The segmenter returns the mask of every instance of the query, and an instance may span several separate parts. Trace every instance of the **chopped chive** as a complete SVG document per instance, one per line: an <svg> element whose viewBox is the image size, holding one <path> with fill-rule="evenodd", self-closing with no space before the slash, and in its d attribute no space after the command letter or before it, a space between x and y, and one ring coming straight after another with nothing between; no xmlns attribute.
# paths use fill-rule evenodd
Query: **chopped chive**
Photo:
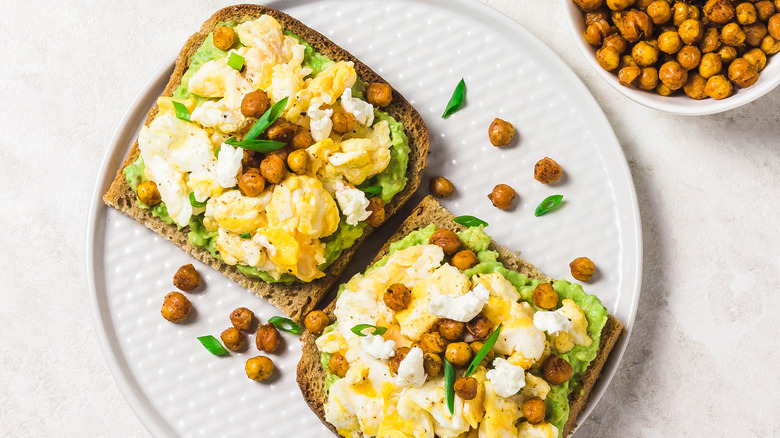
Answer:
<svg viewBox="0 0 780 438"><path fill-rule="evenodd" d="M474 216L465 215L463 216L459 216L454 218L454 222L469 227L483 226L484 227L488 226L488 223Z"/></svg>
<svg viewBox="0 0 780 438"><path fill-rule="evenodd" d="M444 362L445 367L444 368L445 386L447 407L448 407L450 413L454 415L454 393L455 371L453 366L445 357Z"/></svg>
<svg viewBox="0 0 780 438"><path fill-rule="evenodd" d="M215 337L211 335L196 337L206 349L211 353L218 356L225 355L229 354L228 350L224 347L222 345Z"/></svg>
<svg viewBox="0 0 780 438"><path fill-rule="evenodd" d="M462 105L465 98L465 82L462 78L457 85L450 99L442 116L443 119L448 117L460 109Z"/></svg>
<svg viewBox="0 0 780 438"><path fill-rule="evenodd" d="M360 188L360 190L367 194L369 196L375 196L382 192L382 187L380 186L367 186L369 187Z"/></svg>
<svg viewBox="0 0 780 438"><path fill-rule="evenodd" d="M465 375L467 377L471 376L476 370L479 365L496 343L502 327L502 323L501 322L489 337L488 337L480 350L474 358L472 362L466 370Z"/></svg>
<svg viewBox="0 0 780 438"><path fill-rule="evenodd" d="M547 213L551 211L558 205L559 205L563 198L563 195L551 195L544 199L537 207L535 211L535 216L538 217Z"/></svg>
<svg viewBox="0 0 780 438"><path fill-rule="evenodd" d="M240 237L243 239L249 239L251 236L251 234L247 232L247 233L240 234Z"/></svg>
<svg viewBox="0 0 780 438"><path fill-rule="evenodd" d="M271 152L280 149L285 146L285 143L276 141L251 139L252 140L244 140L238 141L235 137L231 137L223 143L233 146L262 153Z"/></svg>
<svg viewBox="0 0 780 438"><path fill-rule="evenodd" d="M228 57L227 65L239 71L243 68L245 60L242 56L234 52L230 52L229 59Z"/></svg>
<svg viewBox="0 0 780 438"><path fill-rule="evenodd" d="M364 337L368 335L363 330L370 328L374 329L371 335L381 335L388 331L386 327L370 325L371 324L359 324L352 327L351 331L358 336Z"/></svg>
<svg viewBox="0 0 780 438"><path fill-rule="evenodd" d="M245 136L243 140L251 140L255 139L263 132L279 117L286 106L289 97L286 97L276 103L259 118Z"/></svg>
<svg viewBox="0 0 780 438"><path fill-rule="evenodd" d="M199 208L206 207L207 203L206 199L202 202L197 201L195 197L194 193L191 192L189 195L189 199L190 203L193 207Z"/></svg>
<svg viewBox="0 0 780 438"><path fill-rule="evenodd" d="M269 318L268 322L274 325L277 329L294 334L299 334L303 331L301 327L290 319L285 317L275 316Z"/></svg>
<svg viewBox="0 0 780 438"><path fill-rule="evenodd" d="M190 122L190 113L188 109L185 105L181 103L176 101L172 101L173 106L175 110L175 114L178 119Z"/></svg>

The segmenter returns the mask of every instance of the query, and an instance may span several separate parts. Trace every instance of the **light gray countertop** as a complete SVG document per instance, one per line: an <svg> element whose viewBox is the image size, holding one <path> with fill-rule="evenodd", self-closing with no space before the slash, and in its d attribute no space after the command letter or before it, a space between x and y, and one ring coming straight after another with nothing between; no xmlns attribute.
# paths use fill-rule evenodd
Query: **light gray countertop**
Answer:
<svg viewBox="0 0 780 438"><path fill-rule="evenodd" d="M606 113L629 161L640 204L644 243L644 278L634 331L618 373L595 410L576 437L723 436L780 436L780 355L776 338L780 328L780 253L780 88L739 109L713 116L681 117L662 114L630 101L599 78L583 58L565 26L563 6L556 1L491 0L486 3L510 16L545 42L578 74ZM227 3L212 1L61 2L48 0L37 2L7 1L0 19L4 47L0 75L0 173L4 182L0 191L0 246L6 249L0 273L0 436L147 436L115 384L99 348L92 319L85 267L88 206L105 149L127 106L149 78L178 52L182 42L213 12Z"/></svg>

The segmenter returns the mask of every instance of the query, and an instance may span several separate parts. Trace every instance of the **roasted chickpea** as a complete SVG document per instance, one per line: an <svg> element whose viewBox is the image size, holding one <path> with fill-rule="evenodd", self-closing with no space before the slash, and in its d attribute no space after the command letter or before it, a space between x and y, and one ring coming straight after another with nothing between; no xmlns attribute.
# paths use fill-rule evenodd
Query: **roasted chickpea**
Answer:
<svg viewBox="0 0 780 438"><path fill-rule="evenodd" d="M443 366L443 362L440 356L437 354L428 353L426 352L423 356L423 367L426 374L430 377L434 377L438 376L441 372Z"/></svg>
<svg viewBox="0 0 780 438"><path fill-rule="evenodd" d="M617 50L613 47L608 46L600 48L596 52L596 59L599 65L604 69L608 71L614 70L618 67L620 59L620 55Z"/></svg>
<svg viewBox="0 0 780 438"><path fill-rule="evenodd" d="M429 239L429 244L440 246L446 255L452 255L460 250L460 242L458 236L450 230L446 229L437 229L431 236Z"/></svg>
<svg viewBox="0 0 780 438"><path fill-rule="evenodd" d="M614 47L618 52L620 54L624 53L627 49L627 41L618 33L613 33L604 38L603 45L605 46Z"/></svg>
<svg viewBox="0 0 780 438"><path fill-rule="evenodd" d="M320 310L316 310L309 313L305 318L304 323L306 330L317 336L321 335L326 327L330 324L329 318L325 312Z"/></svg>
<svg viewBox="0 0 780 438"><path fill-rule="evenodd" d="M701 53L699 49L695 46L684 46L677 54L677 60L680 65L687 70L691 70L697 67L701 60Z"/></svg>
<svg viewBox="0 0 780 438"><path fill-rule="evenodd" d="M709 78L705 87L705 91L709 97L716 99L723 99L727 97L731 94L732 89L732 85L730 81L723 75L716 75Z"/></svg>
<svg viewBox="0 0 780 438"><path fill-rule="evenodd" d="M770 0L764 0L754 3L758 19L762 21L767 21L775 13L776 7Z"/></svg>
<svg viewBox="0 0 780 438"><path fill-rule="evenodd" d="M672 14L670 4L663 0L656 0L649 5L646 12L655 25L662 25L668 22L672 18Z"/></svg>
<svg viewBox="0 0 780 438"><path fill-rule="evenodd" d="M176 323L184 321L188 319L192 306L191 302L180 292L171 292L165 296L161 311L162 316L168 321Z"/></svg>
<svg viewBox="0 0 780 438"><path fill-rule="evenodd" d="M472 352L470 346L464 342L454 342L447 345L445 352L445 358L455 366L458 367L464 367L468 366L472 358Z"/></svg>
<svg viewBox="0 0 780 438"><path fill-rule="evenodd" d="M563 384L571 378L573 371L571 365L566 360L555 355L550 355L543 365L543 372L545 380L552 385L556 385Z"/></svg>
<svg viewBox="0 0 780 438"><path fill-rule="evenodd" d="M246 171L250 168L254 168L259 169L260 165L261 158L262 158L260 153L244 149L243 152L242 164L242 168Z"/></svg>
<svg viewBox="0 0 780 438"><path fill-rule="evenodd" d="M639 77L638 83L638 87L643 90L649 91L654 90L657 84L658 80L658 72L656 68L652 67L643 68Z"/></svg>
<svg viewBox="0 0 780 438"><path fill-rule="evenodd" d="M454 391L457 396L464 400L471 400L475 398L477 394L478 390L478 382L475 378L471 377L459 377L454 383Z"/></svg>
<svg viewBox="0 0 780 438"><path fill-rule="evenodd" d="M492 145L497 146L505 146L509 144L514 136L515 132L513 125L509 122L495 117L488 129L489 139Z"/></svg>
<svg viewBox="0 0 780 438"><path fill-rule="evenodd" d="M708 97L705 91L705 88L707 80L695 72L689 75L688 80L683 88L685 93L691 98L699 100L703 99Z"/></svg>
<svg viewBox="0 0 780 438"><path fill-rule="evenodd" d="M574 0L574 3L582 10L586 12L594 11L601 7L604 1L600 0Z"/></svg>
<svg viewBox="0 0 780 438"><path fill-rule="evenodd" d="M559 296L551 284L547 282L542 282L534 289L532 297L534 304L543 309L548 310L553 309L558 306Z"/></svg>
<svg viewBox="0 0 780 438"><path fill-rule="evenodd" d="M733 19L736 13L735 9L730 0L708 0L703 8L705 16L712 22L718 24L724 24Z"/></svg>
<svg viewBox="0 0 780 438"><path fill-rule="evenodd" d="M270 103L266 93L262 90L257 90L246 94L243 98L241 105L241 113L246 117L260 118L270 107Z"/></svg>
<svg viewBox="0 0 780 438"><path fill-rule="evenodd" d="M161 196L158 190L156 183L153 181L145 181L137 186L137 193L139 201L144 204L148 206L153 206L158 205L161 201Z"/></svg>
<svg viewBox="0 0 780 438"><path fill-rule="evenodd" d="M439 332L435 331L436 332L429 332L422 335L420 342L420 348L426 353L439 354L444 353L446 347L446 343Z"/></svg>
<svg viewBox="0 0 780 438"><path fill-rule="evenodd" d="M607 20L611 17L608 11L604 9L598 9L600 10L591 11L584 14L585 24L586 26L596 21L603 20Z"/></svg>
<svg viewBox="0 0 780 438"><path fill-rule="evenodd" d="M769 20L767 24L768 33L776 40L780 40L780 13L773 15Z"/></svg>
<svg viewBox="0 0 780 438"><path fill-rule="evenodd" d="M493 327L492 323L483 313L479 313L479 314L467 323L466 327L468 331L476 341L483 341L491 334Z"/></svg>
<svg viewBox="0 0 780 438"><path fill-rule="evenodd" d="M762 51L768 55L771 55L780 52L780 42L776 39L769 35L766 35L762 40L760 47Z"/></svg>
<svg viewBox="0 0 780 438"><path fill-rule="evenodd" d="M247 360L244 368L248 378L257 381L263 381L270 377L274 371L274 365L270 358L263 356L257 356Z"/></svg>
<svg viewBox="0 0 780 438"><path fill-rule="evenodd" d="M439 332L444 339L451 342L458 341L462 336L464 332L465 328L465 323L458 321L444 318L440 320L439 328Z"/></svg>
<svg viewBox="0 0 780 438"><path fill-rule="evenodd" d="M475 341L470 343L470 347L474 356L476 356L481 350L485 343L481 341ZM483 366L487 366L491 362L492 362L495 356L494 349L490 349L487 354L481 363Z"/></svg>
<svg viewBox="0 0 780 438"><path fill-rule="evenodd" d="M637 42L632 49L632 56L639 67L646 67L652 65L658 60L659 52L658 48L645 41Z"/></svg>
<svg viewBox="0 0 780 438"><path fill-rule="evenodd" d="M545 420L546 408L545 403L540 397L531 397L524 401L522 408L523 415L530 424L537 424Z"/></svg>
<svg viewBox="0 0 780 438"><path fill-rule="evenodd" d="M230 317L231 324L236 328L240 330L249 330L251 326L254 315L252 311L244 307L240 307L231 312Z"/></svg>
<svg viewBox="0 0 780 438"><path fill-rule="evenodd" d="M721 45L720 38L720 33L718 29L713 27L709 27L705 29L704 34L700 42L699 47L702 53L708 53L715 52L719 49Z"/></svg>
<svg viewBox="0 0 780 438"><path fill-rule="evenodd" d="M728 69L728 77L730 81L741 88L745 88L755 84L759 76L756 67L743 58L736 58L731 64Z"/></svg>
<svg viewBox="0 0 780 438"><path fill-rule="evenodd" d="M655 0L636 0L635 5L634 3L634 8L643 11L647 12L646 11L649 6Z"/></svg>
<svg viewBox="0 0 780 438"><path fill-rule="evenodd" d="M746 36L745 41L746 44L752 47L759 47L762 41L768 32L767 27L763 22L759 22L744 26L743 30L744 30Z"/></svg>
<svg viewBox="0 0 780 438"><path fill-rule="evenodd" d="M292 142L292 146L294 150L306 149L314 143L313 139L309 131L305 129L299 129L293 137Z"/></svg>
<svg viewBox="0 0 780 438"><path fill-rule="evenodd" d="M537 162L534 167L534 179L544 184L548 184L556 182L562 176L562 168L556 161L548 157L545 157Z"/></svg>
<svg viewBox="0 0 780 438"><path fill-rule="evenodd" d="M476 255L473 251L469 250L461 250L452 256L451 263L452 265L462 271L469 269L476 265L479 261Z"/></svg>
<svg viewBox="0 0 780 438"><path fill-rule="evenodd" d="M491 193L487 196L495 207L503 210L507 210L511 208L516 195L514 189L505 184L499 184L494 187Z"/></svg>
<svg viewBox="0 0 780 438"><path fill-rule="evenodd" d="M586 41L593 46L601 46L604 39L610 32L610 27L606 19L600 19L602 20L597 20L588 24L584 33L584 37Z"/></svg>
<svg viewBox="0 0 780 438"><path fill-rule="evenodd" d="M703 34L703 29L700 21L695 19L689 19L684 21L680 25L678 31L679 35L681 39L685 44L689 45L693 44L697 42L702 38Z"/></svg>
<svg viewBox="0 0 780 438"><path fill-rule="evenodd" d="M377 228L385 221L386 215L384 204L380 198L375 196L369 199L369 205L366 210L371 213L370 214L366 221L371 227Z"/></svg>
<svg viewBox="0 0 780 438"><path fill-rule="evenodd" d="M408 306L411 300L411 292L406 286L400 283L396 283L391 285L390 285L383 295L383 300L386 306L392 310L397 312L405 310Z"/></svg>
<svg viewBox="0 0 780 438"><path fill-rule="evenodd" d="M405 358L410 351L410 347L401 347L396 350L395 355L391 359L389 365L390 370L393 375L397 375L399 365Z"/></svg>
<svg viewBox="0 0 780 438"><path fill-rule="evenodd" d="M618 74L618 77L621 85L626 86L630 86L634 84L641 73L641 68L637 66L631 66L627 67L621 68Z"/></svg>
<svg viewBox="0 0 780 438"><path fill-rule="evenodd" d="M681 89L687 80L688 73L677 61L670 61L663 64L659 70L659 78L661 82L672 90Z"/></svg>
<svg viewBox="0 0 780 438"><path fill-rule="evenodd" d="M630 7L635 4L635 0L606 0L606 4L609 9L615 11L621 11Z"/></svg>
<svg viewBox="0 0 780 438"><path fill-rule="evenodd" d="M619 67L621 69L627 67L638 67L635 61L631 55L625 55L621 57L621 59Z"/></svg>
<svg viewBox="0 0 780 438"><path fill-rule="evenodd" d="M707 53L702 56L701 62L699 66L699 74L703 77L707 79L711 77L720 73L722 66L722 61L720 57L717 53Z"/></svg>
<svg viewBox="0 0 780 438"><path fill-rule="evenodd" d="M254 168L250 168L243 173L238 179L238 186L241 193L245 196L251 197L258 196L265 189L265 180L258 169Z"/></svg>
<svg viewBox="0 0 780 438"><path fill-rule="evenodd" d="M189 292L197 288L201 283L201 276L191 263L180 267L173 276L173 285L182 291Z"/></svg>
<svg viewBox="0 0 780 438"><path fill-rule="evenodd" d="M717 52L721 59L722 65L727 65L734 61L738 56L737 49L731 46L724 46Z"/></svg>
<svg viewBox="0 0 780 438"><path fill-rule="evenodd" d="M222 332L220 337L226 348L230 350L236 351L244 347L245 342L245 338L243 334L240 330L235 327L230 327Z"/></svg>
<svg viewBox="0 0 780 438"><path fill-rule="evenodd" d="M682 40L680 38L679 34L675 31L671 31L669 32L665 32L659 35L657 40L658 44L658 50L659 50L665 53L672 54L677 53L683 46Z"/></svg>
<svg viewBox="0 0 780 438"><path fill-rule="evenodd" d="M644 12L633 9L627 12L626 12L624 16L616 22L616 24L622 36L629 42L635 42L639 40L643 37L648 38L652 37L653 29L652 19Z"/></svg>
<svg viewBox="0 0 780 438"><path fill-rule="evenodd" d="M594 264L589 258L585 257L578 257L571 262L569 266L570 266L571 273L574 278L580 281L586 282L590 281L596 269Z"/></svg>
<svg viewBox="0 0 780 438"><path fill-rule="evenodd" d="M738 46L742 45L745 41L746 37L746 33L742 29L737 23L727 23L721 30L721 40L724 44L734 46Z"/></svg>
<svg viewBox="0 0 780 438"><path fill-rule="evenodd" d="M283 178L285 174L285 166L284 161L279 155L268 155L261 163L260 172L263 178L272 184L278 184Z"/></svg>
<svg viewBox="0 0 780 438"><path fill-rule="evenodd" d="M219 49L225 51L229 50L234 44L236 40L236 36L235 32L232 28L225 26L220 26L213 31L212 38L214 46Z"/></svg>
<svg viewBox="0 0 780 438"><path fill-rule="evenodd" d="M328 368L331 373L343 378L346 374L349 369L349 364L345 357L337 352L332 354L328 362ZM397 366L396 371L397 373Z"/></svg>
<svg viewBox="0 0 780 438"><path fill-rule="evenodd" d="M757 18L757 14L755 6L752 3L746 2L739 4L736 8L736 13L737 21L742 25L746 25L751 24L755 22Z"/></svg>
<svg viewBox="0 0 780 438"><path fill-rule="evenodd" d="M667 86L662 82L659 82L657 85L655 90L657 94L661 95L662 96L667 96L671 95L674 91Z"/></svg>
<svg viewBox="0 0 780 438"><path fill-rule="evenodd" d="M756 68L757 71L761 71L765 67L767 60L765 53L761 49L755 48L746 52L743 56L744 59Z"/></svg>
<svg viewBox="0 0 780 438"><path fill-rule="evenodd" d="M377 107L381 107L389 105L393 99L391 87L387 84L374 82L369 84L366 91L366 100L371 104Z"/></svg>
<svg viewBox="0 0 780 438"><path fill-rule="evenodd" d="M278 330L272 323L269 323L264 325L260 325L256 333L256 346L259 351L264 351L272 353L277 349L281 341L281 337Z"/></svg>
<svg viewBox="0 0 780 438"><path fill-rule="evenodd" d="M293 172L297 174L301 174L306 172L308 167L308 155L306 151L302 149L298 149L290 153L287 158L287 162L289 169Z"/></svg>
<svg viewBox="0 0 780 438"><path fill-rule="evenodd" d="M439 198L444 198L448 197L454 193L454 185L447 179L442 176L431 178L429 185L429 190L432 195Z"/></svg>
<svg viewBox="0 0 780 438"><path fill-rule="evenodd" d="M356 122L355 116L351 113L343 111L333 113L332 120L333 126L332 128L335 133L340 134L344 134L349 132L353 130L355 126Z"/></svg>
<svg viewBox="0 0 780 438"><path fill-rule="evenodd" d="M683 22L688 19L693 18L691 12L692 6L686 3L678 2L673 5L672 10L672 24L675 26L679 26Z"/></svg>

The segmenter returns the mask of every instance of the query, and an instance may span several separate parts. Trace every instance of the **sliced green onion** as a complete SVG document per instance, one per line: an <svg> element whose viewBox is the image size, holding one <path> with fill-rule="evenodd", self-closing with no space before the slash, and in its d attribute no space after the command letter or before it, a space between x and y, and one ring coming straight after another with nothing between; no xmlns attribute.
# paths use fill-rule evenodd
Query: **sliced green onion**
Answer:
<svg viewBox="0 0 780 438"><path fill-rule="evenodd" d="M469 227L483 226L484 227L488 226L488 223L474 216L465 215L463 216L459 216L454 218L454 222Z"/></svg>
<svg viewBox="0 0 780 438"><path fill-rule="evenodd" d="M196 200L194 193L190 193L189 196L189 200L192 206L198 208L206 207L207 203L207 201L200 202Z"/></svg>
<svg viewBox="0 0 780 438"><path fill-rule="evenodd" d="M464 376L468 377L472 375L496 343L502 327L502 323L501 322L489 337L488 337L480 350L474 358L472 362L467 369Z"/></svg>
<svg viewBox="0 0 780 438"><path fill-rule="evenodd" d="M255 139L249 140L243 140L239 141L234 136L223 142L229 145L245 149L263 153L271 152L280 149L285 146L285 143L276 141L266 140L259 140Z"/></svg>
<svg viewBox="0 0 780 438"><path fill-rule="evenodd" d="M177 118L185 121L190 122L190 113L188 109L185 105L181 103L176 101L172 101L175 110L175 114Z"/></svg>
<svg viewBox="0 0 780 438"><path fill-rule="evenodd" d="M252 140L256 138L270 126L282 113L287 104L288 98L286 97L276 103L259 118L245 136L243 140Z"/></svg>
<svg viewBox="0 0 780 438"><path fill-rule="evenodd" d="M563 199L563 195L551 195L543 200L537 207L535 211L535 216L538 217L547 213L553 210Z"/></svg>
<svg viewBox="0 0 780 438"><path fill-rule="evenodd" d="M380 186L369 186L364 188L360 188L360 190L367 194L365 195L371 196L375 196L382 192L382 187Z"/></svg>
<svg viewBox="0 0 780 438"><path fill-rule="evenodd" d="M379 326L375 326L368 324L359 324L352 327L351 331L358 336L364 337L368 335L363 330L370 328L374 329L371 335L381 335L388 331L386 327Z"/></svg>
<svg viewBox="0 0 780 438"><path fill-rule="evenodd" d="M212 334L207 336L202 336L197 338L206 349L211 353L218 356L225 355L229 354L229 352Z"/></svg>
<svg viewBox="0 0 780 438"><path fill-rule="evenodd" d="M454 394L455 371L453 366L445 357L444 362L444 370L445 384L446 398L447 406L451 414L454 414Z"/></svg>
<svg viewBox="0 0 780 438"><path fill-rule="evenodd" d="M269 318L268 322L272 324L280 330L294 334L299 334L303 331L301 327L290 319L285 317L275 316L270 318Z"/></svg>
<svg viewBox="0 0 780 438"><path fill-rule="evenodd" d="M234 52L230 52L229 59L228 57L227 65L235 69L236 70L241 71L244 65L245 59L240 55Z"/></svg>
<svg viewBox="0 0 780 438"><path fill-rule="evenodd" d="M239 236L243 239L249 239L251 236L251 234L247 232L248 233L244 233Z"/></svg>
<svg viewBox="0 0 780 438"><path fill-rule="evenodd" d="M218 157L219 153L221 150L221 145L219 145L215 151L215 157Z"/></svg>
<svg viewBox="0 0 780 438"><path fill-rule="evenodd" d="M442 116L442 118L446 118L460 109L463 103L465 96L465 82L462 78L457 85L450 99Z"/></svg>

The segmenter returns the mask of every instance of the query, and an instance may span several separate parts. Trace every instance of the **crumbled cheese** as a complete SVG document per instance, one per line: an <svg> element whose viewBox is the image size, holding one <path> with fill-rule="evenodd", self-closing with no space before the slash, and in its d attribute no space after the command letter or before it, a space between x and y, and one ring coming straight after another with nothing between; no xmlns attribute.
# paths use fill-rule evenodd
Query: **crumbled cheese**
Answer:
<svg viewBox="0 0 780 438"><path fill-rule="evenodd" d="M490 370L486 373L486 377L493 385L495 392L502 397L509 397L519 392L526 384L525 374L525 370L521 367L512 364L505 359L501 358L496 358L493 362L494 369Z"/></svg>
<svg viewBox="0 0 780 438"><path fill-rule="evenodd" d="M400 362L395 382L397 386L410 387L421 387L425 382L426 377L423 365L423 351L418 347L413 347L407 354L405 358Z"/></svg>
<svg viewBox="0 0 780 438"><path fill-rule="evenodd" d="M372 214L367 210L369 203L363 191L341 184L336 187L336 199L342 212L346 219L346 223L355 227L359 222L368 218Z"/></svg>
<svg viewBox="0 0 780 438"><path fill-rule="evenodd" d="M313 99L311 104L307 110L307 114L310 119L310 129L312 137L315 141L320 141L329 137L332 127L332 122L331 117L333 113L333 109L328 109L322 110L319 108L323 103L318 99Z"/></svg>
<svg viewBox="0 0 780 438"><path fill-rule="evenodd" d="M234 187L237 183L237 175L241 169L241 164L243 157L243 149L233 147L227 144L223 143L220 148L217 160L217 178L221 187L226 188Z"/></svg>
<svg viewBox="0 0 780 438"><path fill-rule="evenodd" d="M270 256L272 257L276 256L277 250L275 246L271 244L266 235L260 234L256 234L253 238L253 240L265 248Z"/></svg>
<svg viewBox="0 0 780 438"><path fill-rule="evenodd" d="M344 110L354 115L356 119L356 121L366 126L370 126L372 124L374 117L374 109L371 104L358 98L353 98L351 88L346 88L341 98L341 105Z"/></svg>
<svg viewBox="0 0 780 438"><path fill-rule="evenodd" d="M381 360L389 359L395 355L396 343L391 340L386 340L378 335L368 335L361 338L360 341L362 348L371 356Z"/></svg>
<svg viewBox="0 0 780 438"><path fill-rule="evenodd" d="M534 325L540 330L545 331L552 335L562 332L569 332L573 327L573 322L559 310L557 311L538 311L534 314L533 319Z"/></svg>
<svg viewBox="0 0 780 438"><path fill-rule="evenodd" d="M430 303L430 313L441 318L446 318L462 322L468 322L480 313L489 298L489 291L481 284L477 284L474 289L461 296L454 297L449 295L440 295L433 298Z"/></svg>

